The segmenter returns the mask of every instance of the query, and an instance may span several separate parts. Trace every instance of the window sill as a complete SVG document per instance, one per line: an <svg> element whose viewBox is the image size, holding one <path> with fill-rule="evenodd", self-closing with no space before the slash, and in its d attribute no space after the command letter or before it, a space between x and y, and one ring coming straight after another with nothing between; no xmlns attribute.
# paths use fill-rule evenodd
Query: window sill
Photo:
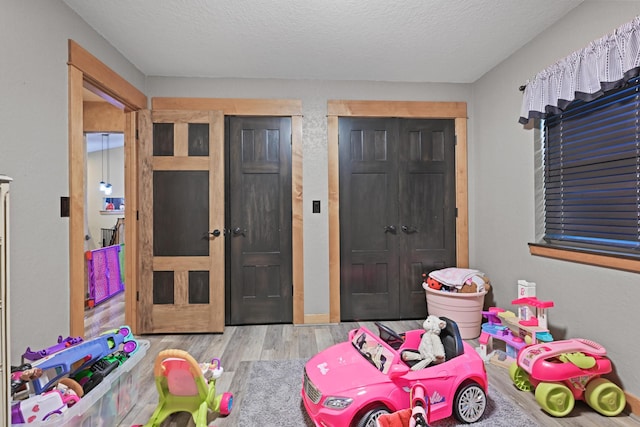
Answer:
<svg viewBox="0 0 640 427"><path fill-rule="evenodd" d="M101 210L100 213L102 215L124 215L124 210Z"/></svg>
<svg viewBox="0 0 640 427"><path fill-rule="evenodd" d="M606 255L591 252L584 250L560 248L545 244L529 243L529 249L531 255L547 257L562 260L616 269L633 272L640 273L640 259L627 258L622 256Z"/></svg>

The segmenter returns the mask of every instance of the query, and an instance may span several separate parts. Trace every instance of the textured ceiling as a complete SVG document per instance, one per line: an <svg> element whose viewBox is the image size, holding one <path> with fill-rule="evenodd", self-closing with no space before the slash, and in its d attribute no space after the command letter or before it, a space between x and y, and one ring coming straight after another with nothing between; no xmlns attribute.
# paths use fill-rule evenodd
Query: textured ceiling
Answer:
<svg viewBox="0 0 640 427"><path fill-rule="evenodd" d="M264 78L469 83L475 81L583 1L578 0L216 0L65 0L63 1L147 76Z"/></svg>

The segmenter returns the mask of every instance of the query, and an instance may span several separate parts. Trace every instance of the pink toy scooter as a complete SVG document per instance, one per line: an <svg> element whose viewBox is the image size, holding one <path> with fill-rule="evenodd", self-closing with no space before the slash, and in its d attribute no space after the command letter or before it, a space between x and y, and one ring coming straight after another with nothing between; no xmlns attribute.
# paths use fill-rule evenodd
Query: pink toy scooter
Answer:
<svg viewBox="0 0 640 427"><path fill-rule="evenodd" d="M601 345L586 339L571 339L538 344L523 348L519 353L516 361L510 368L510 377L518 389L525 391L530 391L535 388L535 396L538 403L546 412L557 417L563 417L571 412L576 400L583 400L596 411L606 416L617 416L624 408L627 402L624 393L616 384L600 376L612 371L611 361L606 357L606 350Z"/></svg>

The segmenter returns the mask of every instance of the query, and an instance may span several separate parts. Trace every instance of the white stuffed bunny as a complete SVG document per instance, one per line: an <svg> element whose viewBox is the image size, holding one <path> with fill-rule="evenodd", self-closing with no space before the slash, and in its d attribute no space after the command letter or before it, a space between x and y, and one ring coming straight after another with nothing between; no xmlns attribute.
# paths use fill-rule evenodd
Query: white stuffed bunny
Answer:
<svg viewBox="0 0 640 427"><path fill-rule="evenodd" d="M445 354L444 347L440 338L440 331L446 327L447 322L434 315L429 315L424 322L423 325L425 332L422 336L418 351L420 352L403 352L403 360L408 361L420 361L411 367L412 370L422 369L432 363L442 363L445 359Z"/></svg>

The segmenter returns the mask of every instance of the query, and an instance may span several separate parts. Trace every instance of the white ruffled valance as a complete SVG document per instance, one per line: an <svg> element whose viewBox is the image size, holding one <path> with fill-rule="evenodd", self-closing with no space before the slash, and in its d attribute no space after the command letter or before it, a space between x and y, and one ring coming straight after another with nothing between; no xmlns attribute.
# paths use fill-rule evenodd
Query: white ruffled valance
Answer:
<svg viewBox="0 0 640 427"><path fill-rule="evenodd" d="M640 17L636 16L632 21L621 26L612 33L590 43L586 48L575 52L540 72L526 84L519 122L525 124L532 118L541 118L548 114L554 114L563 111L569 103L576 99L590 101L600 96L605 92L622 86L630 79L638 76L640 71Z"/></svg>

